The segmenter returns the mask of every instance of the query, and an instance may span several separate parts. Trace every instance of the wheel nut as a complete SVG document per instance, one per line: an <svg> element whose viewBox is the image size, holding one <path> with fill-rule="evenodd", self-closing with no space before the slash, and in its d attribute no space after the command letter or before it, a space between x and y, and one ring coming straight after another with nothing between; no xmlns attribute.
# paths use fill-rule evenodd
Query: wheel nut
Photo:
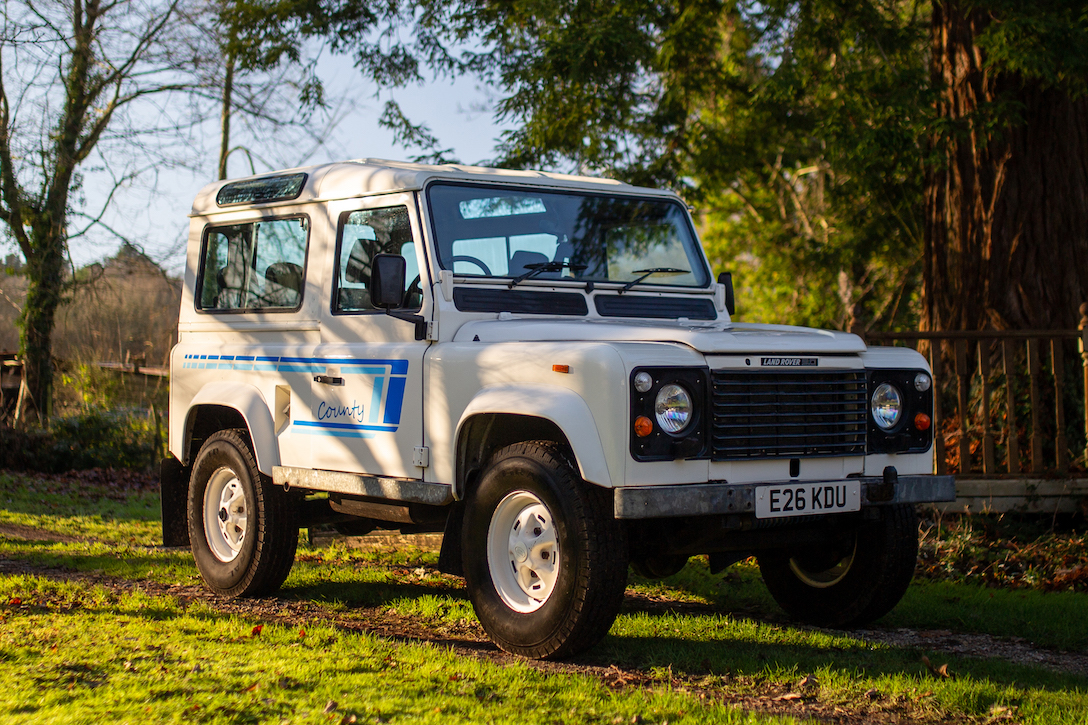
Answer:
<svg viewBox="0 0 1088 725"><path fill-rule="evenodd" d="M222 507L219 511L218 516L221 521L226 522L228 518L228 513L226 508Z"/></svg>
<svg viewBox="0 0 1088 725"><path fill-rule="evenodd" d="M549 552L547 551L543 551L545 552L541 552L541 557L544 561L549 559Z"/></svg>
<svg viewBox="0 0 1088 725"><path fill-rule="evenodd" d="M536 536L540 536L542 532L541 528L535 526L534 531L534 535Z"/></svg>

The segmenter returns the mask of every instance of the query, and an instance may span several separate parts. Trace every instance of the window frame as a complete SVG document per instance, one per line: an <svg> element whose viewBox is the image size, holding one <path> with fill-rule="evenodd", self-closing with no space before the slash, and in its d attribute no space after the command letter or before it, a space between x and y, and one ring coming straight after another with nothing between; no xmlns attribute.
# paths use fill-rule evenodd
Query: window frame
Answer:
<svg viewBox="0 0 1088 725"><path fill-rule="evenodd" d="M307 275L310 259L309 248L312 236L313 224L309 214L297 212L281 216L273 216L219 223L207 223L203 229L194 292L194 309L198 314L221 315L235 315L290 314L300 312L306 300ZM302 283L297 304L294 308L280 307L270 307L254 308L246 307L231 309L203 308L200 303L203 291L203 285L206 272L206 255L211 233L220 228L279 221L289 221L295 219L305 220L306 229L302 278Z"/></svg>
<svg viewBox="0 0 1088 725"><path fill-rule="evenodd" d="M706 281L703 285L679 285L647 280L639 285L666 289L660 291L705 292L714 288L715 280L706 258L706 253L687 207L681 199L675 196L649 193L639 193L638 189L628 192L616 192L578 187L531 185L519 184L515 182L484 182L453 179L435 179L428 182L421 191L427 205L429 230L433 240L435 258L434 263L438 269L453 272L455 276L480 282L506 284L514 277L488 276L457 273L444 265L441 250L441 242L431 191L437 186L457 187L501 191L527 195L534 193L583 196L596 198L637 200L658 202L675 206L680 212L686 228L694 245L696 260ZM611 289L612 284L621 288L626 282L619 280L590 280L565 278L540 280L552 283L583 285L590 283L602 289Z"/></svg>
<svg viewBox="0 0 1088 725"><path fill-rule="evenodd" d="M350 209L342 211L337 218L336 234L333 249L333 266L329 300L329 313L334 316L354 316L379 314L384 316L387 312L383 309L339 310L336 305L339 296L341 263L343 236L349 219L352 214L401 208L405 210L408 222L408 228L412 237L411 241L416 253L418 273L421 278L421 288L425 268L420 256L420 242L412 225L412 205L405 202L386 205ZM420 307L415 309L400 307L394 309L420 313L424 306L422 301Z"/></svg>

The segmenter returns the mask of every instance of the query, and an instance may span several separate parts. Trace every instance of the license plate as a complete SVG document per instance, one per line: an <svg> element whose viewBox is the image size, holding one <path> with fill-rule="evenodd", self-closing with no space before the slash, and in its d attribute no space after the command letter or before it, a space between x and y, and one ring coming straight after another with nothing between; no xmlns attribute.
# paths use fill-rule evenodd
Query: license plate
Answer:
<svg viewBox="0 0 1088 725"><path fill-rule="evenodd" d="M755 511L757 518L770 518L860 511L860 482L820 482L806 483L796 482L787 484L757 487L755 491L756 502Z"/></svg>

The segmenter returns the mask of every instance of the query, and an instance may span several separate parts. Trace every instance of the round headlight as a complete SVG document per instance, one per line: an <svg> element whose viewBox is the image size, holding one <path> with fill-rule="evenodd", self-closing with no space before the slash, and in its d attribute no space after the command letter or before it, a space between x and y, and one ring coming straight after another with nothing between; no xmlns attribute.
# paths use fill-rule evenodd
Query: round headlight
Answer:
<svg viewBox="0 0 1088 725"><path fill-rule="evenodd" d="M681 386L676 384L669 384L662 387L658 393L655 404L656 419L659 426L668 433L679 433L689 424L693 416L693 408L690 394Z"/></svg>
<svg viewBox="0 0 1088 725"><path fill-rule="evenodd" d="M653 382L653 378L648 372L642 371L635 375L633 383L636 390L641 393L647 392L652 388Z"/></svg>
<svg viewBox="0 0 1088 725"><path fill-rule="evenodd" d="M902 396L899 390L889 383L883 383L876 388L870 401L871 413L874 420L881 429L888 430L894 428L902 416L903 410Z"/></svg>
<svg viewBox="0 0 1088 725"><path fill-rule="evenodd" d="M915 389L920 392L924 392L930 389L932 381L928 374L920 372L915 375L914 382Z"/></svg>

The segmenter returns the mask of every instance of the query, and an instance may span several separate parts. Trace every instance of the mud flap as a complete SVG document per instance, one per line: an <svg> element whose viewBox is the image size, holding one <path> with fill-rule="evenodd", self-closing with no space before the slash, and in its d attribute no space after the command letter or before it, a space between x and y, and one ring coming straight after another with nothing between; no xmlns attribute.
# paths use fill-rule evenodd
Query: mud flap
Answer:
<svg viewBox="0 0 1088 725"><path fill-rule="evenodd" d="M459 501L451 505L446 522L437 567L440 572L458 576L464 576L461 549L464 507L463 502Z"/></svg>
<svg viewBox="0 0 1088 725"><path fill-rule="evenodd" d="M163 458L160 464L160 490L163 537L163 545L170 547L186 547L190 545L188 529L187 514L188 469L174 457Z"/></svg>

